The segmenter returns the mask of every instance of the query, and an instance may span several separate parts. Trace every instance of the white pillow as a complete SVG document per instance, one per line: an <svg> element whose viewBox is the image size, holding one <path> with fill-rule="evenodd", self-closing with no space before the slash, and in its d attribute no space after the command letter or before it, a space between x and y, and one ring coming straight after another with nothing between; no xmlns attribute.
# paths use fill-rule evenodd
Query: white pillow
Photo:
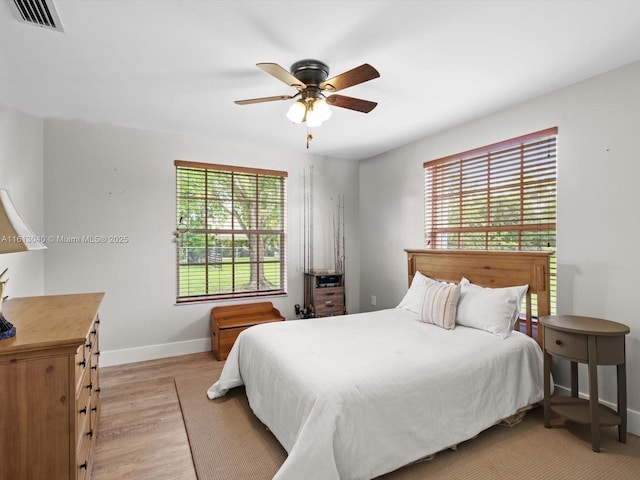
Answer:
<svg viewBox="0 0 640 480"><path fill-rule="evenodd" d="M528 289L528 285L500 288L486 288L473 284L468 279L464 278L460 281L461 291L457 309L456 320L457 324L487 331L506 339L511 333L519 316L521 302Z"/></svg>
<svg viewBox="0 0 640 480"><path fill-rule="evenodd" d="M439 327L450 330L455 328L457 306L461 290L461 285L431 280L427 282L425 295L421 313L421 321L439 326Z"/></svg>
<svg viewBox="0 0 640 480"><path fill-rule="evenodd" d="M426 291L427 281L432 280L425 276L419 272L415 272L412 282L406 294L398 306L398 308L403 308L419 315L421 315L422 307Z"/></svg>

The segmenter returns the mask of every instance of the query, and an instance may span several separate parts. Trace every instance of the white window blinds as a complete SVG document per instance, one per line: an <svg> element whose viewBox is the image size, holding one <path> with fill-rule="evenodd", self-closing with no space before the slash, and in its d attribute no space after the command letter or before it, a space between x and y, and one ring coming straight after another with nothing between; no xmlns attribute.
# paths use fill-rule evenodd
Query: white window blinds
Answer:
<svg viewBox="0 0 640 480"><path fill-rule="evenodd" d="M286 231L286 172L190 162L176 160L177 281L178 285L177 302L281 294L286 291L285 259Z"/></svg>

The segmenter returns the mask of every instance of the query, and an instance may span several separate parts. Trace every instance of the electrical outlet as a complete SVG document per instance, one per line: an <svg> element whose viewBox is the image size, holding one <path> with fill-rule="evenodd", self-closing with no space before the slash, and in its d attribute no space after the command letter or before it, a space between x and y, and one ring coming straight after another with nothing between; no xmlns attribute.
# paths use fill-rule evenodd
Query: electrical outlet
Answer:
<svg viewBox="0 0 640 480"><path fill-rule="evenodd" d="M377 300L375 295L372 295L371 298L371 305L376 306Z"/></svg>

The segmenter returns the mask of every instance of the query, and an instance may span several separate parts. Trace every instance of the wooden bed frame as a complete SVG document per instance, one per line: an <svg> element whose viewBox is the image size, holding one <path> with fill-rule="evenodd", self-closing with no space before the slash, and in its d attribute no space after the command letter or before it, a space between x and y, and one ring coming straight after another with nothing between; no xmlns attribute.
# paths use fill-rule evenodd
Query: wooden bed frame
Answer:
<svg viewBox="0 0 640 480"><path fill-rule="evenodd" d="M526 309L524 323L524 333L536 339L539 345L543 345L543 331L532 318L531 297L535 294L537 301L537 316L550 315L550 256L554 253L545 251L533 252L511 251L483 251L430 249L412 250L407 248L408 270L408 284L411 285L415 272L419 272L433 279L458 283L463 276L473 283L482 286L496 288L529 284L526 299Z"/></svg>

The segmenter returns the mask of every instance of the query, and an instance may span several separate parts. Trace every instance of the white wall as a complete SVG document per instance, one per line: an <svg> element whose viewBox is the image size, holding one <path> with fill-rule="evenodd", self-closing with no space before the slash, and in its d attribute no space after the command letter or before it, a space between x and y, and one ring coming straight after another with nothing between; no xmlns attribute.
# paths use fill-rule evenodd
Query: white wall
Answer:
<svg viewBox="0 0 640 480"><path fill-rule="evenodd" d="M44 234L43 219L43 162L42 158L43 138L43 126L41 120L4 108L0 106L0 188L7 189L18 212L36 235ZM0 272L6 268L10 268L5 277L10 279L3 293L11 297L41 295L44 290L44 251L30 251L5 254L0 255Z"/></svg>
<svg viewBox="0 0 640 480"><path fill-rule="evenodd" d="M314 195L317 205L314 242L317 252L325 251L323 231L331 228L327 211L339 194L346 194L349 245L357 245L358 163L313 156L305 152L291 153L213 142L206 139L66 120L51 119L44 122L45 228L47 235L58 239L51 242L45 258L45 290L47 294L98 291L106 292L101 311L101 336L102 364L107 365L205 350L209 348L209 315L213 302L175 306L176 285L175 246L175 159L283 170L288 172L288 296L269 298L287 319L295 318L294 305L303 302L303 259L302 255L303 175L314 164ZM356 312L359 296L359 259L354 248L348 255L347 271L355 272L347 277L347 300L349 309ZM128 236L127 243L67 243L63 237L97 236ZM321 256L316 262L328 262Z"/></svg>
<svg viewBox="0 0 640 480"><path fill-rule="evenodd" d="M627 351L628 403L631 414L629 430L640 434L640 319L635 288L640 262L640 249L636 247L640 232L640 216L636 211L640 203L638 142L640 102L640 62L638 62L511 108L430 137L363 162L360 167L361 305L363 310L396 306L406 290L407 279L405 248L424 248L424 199L422 162L558 125L558 313L600 317L630 325L631 333L626 337ZM600 393L605 402L615 403L615 367L600 367ZM568 367L564 362L554 370L556 382L565 387L569 385ZM581 366L580 391L588 392L585 369ZM378 307L371 307L370 296L377 295Z"/></svg>
<svg viewBox="0 0 640 480"><path fill-rule="evenodd" d="M11 269L7 292L12 296L98 291L107 292L101 311L104 319L101 341L105 365L207 349L209 334L208 316L212 303L175 306L175 247L173 243L175 187L173 160L178 159L279 169L289 171L289 296L271 299L287 318L293 318L293 304L302 302L302 174L314 164L315 232L316 267L331 261L327 237L333 205L340 194L346 195L347 308L352 312L396 306L406 290L407 275L404 249L424 246L422 162L552 126L559 126L558 213L558 313L597 316L628 323L627 349L630 431L640 434L640 317L635 314L635 278L640 262L640 251L635 244L640 232L640 221L635 211L640 199L636 183L640 175L640 161L635 147L640 107L640 63L636 63L395 150L358 164L310 155L250 148L189 137L64 120L41 120L0 107L0 186L9 189L15 204L34 231L48 236L127 235L130 241L123 244L73 244L50 240L47 251L1 255L0 262ZM601 367L601 399L615 403L615 379L612 367ZM555 370L556 380L563 386L569 385L566 364ZM377 306L371 306L371 295L377 295ZM581 384L586 391L586 380L582 369Z"/></svg>

